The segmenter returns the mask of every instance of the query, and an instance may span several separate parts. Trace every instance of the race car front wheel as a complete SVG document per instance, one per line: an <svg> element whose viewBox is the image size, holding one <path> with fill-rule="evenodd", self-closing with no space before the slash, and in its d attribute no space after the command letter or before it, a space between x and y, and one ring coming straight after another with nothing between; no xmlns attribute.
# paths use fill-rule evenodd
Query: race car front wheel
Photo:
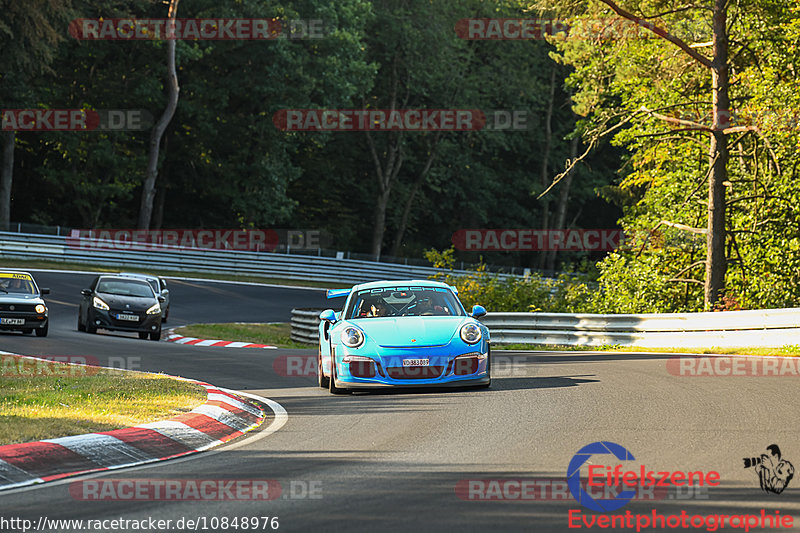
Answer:
<svg viewBox="0 0 800 533"><path fill-rule="evenodd" d="M331 359L331 375L329 381L329 393L338 395L343 394L348 394L349 392L347 389L341 388L337 386L336 379L336 369L335 358L332 352Z"/></svg>
<svg viewBox="0 0 800 533"><path fill-rule="evenodd" d="M323 370L322 358L321 351L321 347L318 354L318 384L320 388L329 388L329 378L325 377Z"/></svg>

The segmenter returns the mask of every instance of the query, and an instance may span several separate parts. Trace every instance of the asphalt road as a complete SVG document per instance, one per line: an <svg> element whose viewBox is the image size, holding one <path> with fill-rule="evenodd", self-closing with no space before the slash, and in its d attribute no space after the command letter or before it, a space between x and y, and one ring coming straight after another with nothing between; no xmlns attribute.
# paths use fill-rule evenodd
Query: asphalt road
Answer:
<svg viewBox="0 0 800 533"><path fill-rule="evenodd" d="M0 518L172 520L171 532L177 519L204 519L208 531L224 531L220 518L279 516L279 531L568 531L570 510L582 510L587 520L593 514L567 495L534 500L474 501L456 487L474 486L478 496L496 480L529 481L547 488L550 479L564 480L570 459L583 445L602 440L621 444L635 456L631 469L719 472L722 484L691 492L669 490L664 499L632 501L621 510L634 513L697 514L781 513L800 517L800 480L794 479L782 495L763 492L752 469L743 468L742 457L760 456L768 444L779 443L785 459L800 466L798 376L764 377L682 377L668 371L669 354L604 355L559 353L494 354L492 387L488 390L381 393L335 397L316 387L314 376L288 376L286 369L305 369L303 357L316 351L206 348L142 341L132 335L91 335L75 331L75 303L87 276L38 274L39 284L54 288L50 300L53 317L50 336L43 339L13 334L0 335L0 350L29 354L90 355L100 360L135 361L139 367L205 380L222 387L245 391L277 401L288 411L289 421L277 432L262 437L258 431L214 451L182 460L68 480L0 495ZM171 322L287 320L290 308L324 305L322 292L173 281ZM159 480L278 480L282 495L273 501L87 501L80 496L81 482L124 479L146 484ZM606 464L602 456L594 456L590 463Z"/></svg>

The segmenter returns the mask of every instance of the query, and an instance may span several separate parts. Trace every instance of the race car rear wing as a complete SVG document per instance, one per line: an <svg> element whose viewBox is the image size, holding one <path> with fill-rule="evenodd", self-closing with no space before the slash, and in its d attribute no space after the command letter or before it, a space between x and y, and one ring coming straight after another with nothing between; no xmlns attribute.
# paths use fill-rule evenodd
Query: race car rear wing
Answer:
<svg viewBox="0 0 800 533"><path fill-rule="evenodd" d="M352 289L350 287L345 289L328 289L326 295L328 299L340 297L345 297L349 295Z"/></svg>

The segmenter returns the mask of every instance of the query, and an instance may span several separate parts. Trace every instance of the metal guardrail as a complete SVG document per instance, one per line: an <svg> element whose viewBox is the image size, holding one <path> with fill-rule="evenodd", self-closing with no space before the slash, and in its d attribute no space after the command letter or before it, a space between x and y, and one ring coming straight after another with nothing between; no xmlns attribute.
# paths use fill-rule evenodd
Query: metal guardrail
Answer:
<svg viewBox="0 0 800 533"><path fill-rule="evenodd" d="M620 315L547 313L489 313L480 320L489 328L492 344L529 344L587 346L602 346L609 345L678 348L745 347L779 347L789 345L800 345L800 309L786 309L695 313ZM299 342L318 343L319 310L297 310L292 310L292 338Z"/></svg>
<svg viewBox="0 0 800 533"><path fill-rule="evenodd" d="M428 267L327 257L224 250L163 248L152 250L85 248L69 245L65 236L0 232L0 258L6 258L84 263L125 268L138 268L184 272L194 272L256 276L304 281L319 281L354 285L358 283L388 279L427 279L436 273L449 272L457 275L469 273L461 270L447 271ZM513 275L499 273L502 279Z"/></svg>
<svg viewBox="0 0 800 533"><path fill-rule="evenodd" d="M319 332L318 328L320 322L319 315L322 309L292 309L291 316L291 340L302 343L317 344L319 340Z"/></svg>
<svg viewBox="0 0 800 533"><path fill-rule="evenodd" d="M770 310L661 314L630 314L608 315L545 313L491 313L482 319L490 330L493 344L557 344L589 346L613 345L651 347L735 347L748 346L775 347L800 344L800 309L775 309Z"/></svg>

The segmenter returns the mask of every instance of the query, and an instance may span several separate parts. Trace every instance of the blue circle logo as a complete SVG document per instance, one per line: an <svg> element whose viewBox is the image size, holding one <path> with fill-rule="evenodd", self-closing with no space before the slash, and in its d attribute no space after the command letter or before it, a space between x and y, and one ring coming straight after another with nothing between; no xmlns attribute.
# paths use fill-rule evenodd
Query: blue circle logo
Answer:
<svg viewBox="0 0 800 533"><path fill-rule="evenodd" d="M567 474L568 486L573 497L578 503L587 508L599 512L608 512L622 508L635 496L636 492L632 490L623 491L618 494L616 498L596 500L581 486L581 466L589 460L593 455L604 454L611 454L621 461L628 461L635 460L634 456L622 446L608 441L598 441L585 446L578 451L569 463Z"/></svg>

